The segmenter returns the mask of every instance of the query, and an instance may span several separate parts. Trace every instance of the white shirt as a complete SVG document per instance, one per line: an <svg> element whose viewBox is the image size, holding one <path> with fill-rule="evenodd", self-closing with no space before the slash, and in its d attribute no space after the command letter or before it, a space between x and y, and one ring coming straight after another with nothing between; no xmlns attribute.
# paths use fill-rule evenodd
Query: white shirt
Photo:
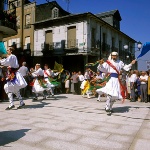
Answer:
<svg viewBox="0 0 150 150"><path fill-rule="evenodd" d="M83 81L84 80L84 76L82 75L78 75L79 79L79 81Z"/></svg>
<svg viewBox="0 0 150 150"><path fill-rule="evenodd" d="M120 72L122 68L127 71L129 71L131 68L132 64L126 65L120 60L115 60L117 61L111 60L109 60L111 63L112 64L115 66L118 71L119 72ZM105 73L117 73L116 70L113 69L110 65L105 62L101 65L100 63L97 68L97 69Z"/></svg>
<svg viewBox="0 0 150 150"><path fill-rule="evenodd" d="M40 68L31 74L33 75L31 76L35 77L40 76L44 76L43 70Z"/></svg>
<svg viewBox="0 0 150 150"><path fill-rule="evenodd" d="M1 65L6 66L11 66L11 68L19 68L19 66L17 58L15 55L11 54L10 56L1 60L0 61Z"/></svg>
<svg viewBox="0 0 150 150"><path fill-rule="evenodd" d="M148 76L146 75L142 76L140 76L140 79L146 79L144 80L148 81ZM141 84L146 84L148 82L141 81Z"/></svg>
<svg viewBox="0 0 150 150"><path fill-rule="evenodd" d="M137 75L136 74L132 74L130 78L130 82L136 82L137 78Z"/></svg>
<svg viewBox="0 0 150 150"><path fill-rule="evenodd" d="M27 76L28 72L29 72L27 67L23 66L21 67L20 67L18 71L23 75L21 76Z"/></svg>
<svg viewBox="0 0 150 150"><path fill-rule="evenodd" d="M101 74L96 76L97 79L104 79L105 75L105 73L101 73Z"/></svg>

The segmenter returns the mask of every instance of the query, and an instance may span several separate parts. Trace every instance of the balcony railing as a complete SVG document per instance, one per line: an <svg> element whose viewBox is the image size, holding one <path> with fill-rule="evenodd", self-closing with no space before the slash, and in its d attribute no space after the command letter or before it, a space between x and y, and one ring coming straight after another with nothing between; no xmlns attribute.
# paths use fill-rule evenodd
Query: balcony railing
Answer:
<svg viewBox="0 0 150 150"><path fill-rule="evenodd" d="M102 52L109 51L110 51L110 45L106 43L102 42Z"/></svg>
<svg viewBox="0 0 150 150"><path fill-rule="evenodd" d="M16 15L15 15L13 11L13 13L9 13L6 11L0 11L0 26L4 26L12 29L16 31L17 31L16 22Z"/></svg>
<svg viewBox="0 0 150 150"><path fill-rule="evenodd" d="M78 40L74 39L75 40L67 40L65 44L65 49L77 49L78 47Z"/></svg>
<svg viewBox="0 0 150 150"><path fill-rule="evenodd" d="M42 42L41 47L43 54L43 55L47 56L45 55L58 55L56 54L60 55L58 54L64 54L65 42L63 39L61 42L53 42L46 44L48 43L43 43Z"/></svg>
<svg viewBox="0 0 150 150"><path fill-rule="evenodd" d="M95 49L99 49L100 47L100 41L98 40L92 39L91 42L91 49L94 50Z"/></svg>

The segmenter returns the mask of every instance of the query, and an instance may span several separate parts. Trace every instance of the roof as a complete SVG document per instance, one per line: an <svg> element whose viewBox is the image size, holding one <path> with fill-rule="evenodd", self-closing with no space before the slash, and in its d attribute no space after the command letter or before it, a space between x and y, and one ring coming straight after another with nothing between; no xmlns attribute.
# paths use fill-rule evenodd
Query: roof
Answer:
<svg viewBox="0 0 150 150"><path fill-rule="evenodd" d="M102 18L110 16L114 16L119 19L120 22L122 19L118 10L116 9L117 10L113 10L101 13L97 14L95 14L97 17Z"/></svg>
<svg viewBox="0 0 150 150"><path fill-rule="evenodd" d="M86 16L95 18L96 19L100 21L103 25L101 26L106 25L112 28L118 32L119 32L125 36L129 38L134 42L136 42L136 41L121 31L115 28L111 25L105 21L95 15L90 12L85 12L87 13L72 14L71 14L64 16L53 19L54 18L49 18L44 20L35 22L33 25L43 24L44 22L44 24L48 22L58 21L68 19L66 20L71 20L68 18L74 18L72 17L76 18L74 17L81 17L79 18L83 17L86 18Z"/></svg>
<svg viewBox="0 0 150 150"><path fill-rule="evenodd" d="M56 1L51 1L53 2L50 2L42 4L36 6L35 19L36 23L38 21L42 21L47 19L50 18L51 18L52 14L52 10L55 6L56 7L59 9L59 16L64 16L70 14L70 13L61 8Z"/></svg>

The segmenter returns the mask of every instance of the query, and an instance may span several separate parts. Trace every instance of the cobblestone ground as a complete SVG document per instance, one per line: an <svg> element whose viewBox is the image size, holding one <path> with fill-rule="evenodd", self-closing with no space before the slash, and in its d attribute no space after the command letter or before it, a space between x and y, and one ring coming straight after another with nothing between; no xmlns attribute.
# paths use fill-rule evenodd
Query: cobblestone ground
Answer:
<svg viewBox="0 0 150 150"><path fill-rule="evenodd" d="M150 103L130 102L127 99L123 105L121 102L116 102L114 105L114 113L109 117L104 110L106 98L102 98L102 102L97 102L95 97L89 99L83 98L79 95L65 94L61 94L43 101L39 100L36 102L32 102L32 99L25 99L26 106L22 109L16 109L20 102L15 101L15 109L7 111L5 109L9 103L7 102L0 102L0 150L150 150Z"/></svg>

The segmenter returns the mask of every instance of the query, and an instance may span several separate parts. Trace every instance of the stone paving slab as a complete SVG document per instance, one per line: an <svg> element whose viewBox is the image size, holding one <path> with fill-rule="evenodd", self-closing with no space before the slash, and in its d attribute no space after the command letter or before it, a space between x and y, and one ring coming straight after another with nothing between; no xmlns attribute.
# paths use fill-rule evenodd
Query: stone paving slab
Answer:
<svg viewBox="0 0 150 150"><path fill-rule="evenodd" d="M43 101L40 100L32 103L32 99L26 99L25 101L26 105L25 108L18 110L16 109L20 102L15 101L15 105L16 107L12 110L6 111L5 109L9 104L8 102L4 102L0 103L0 150L149 150L150 144L150 105L148 102L147 104L138 102L130 103L127 99L123 105L119 100L114 105L114 112L111 116L107 116L106 112L104 110L106 98L102 98L102 102L96 102L97 99L93 97L91 99L83 98L79 95L65 94L61 94Z"/></svg>

